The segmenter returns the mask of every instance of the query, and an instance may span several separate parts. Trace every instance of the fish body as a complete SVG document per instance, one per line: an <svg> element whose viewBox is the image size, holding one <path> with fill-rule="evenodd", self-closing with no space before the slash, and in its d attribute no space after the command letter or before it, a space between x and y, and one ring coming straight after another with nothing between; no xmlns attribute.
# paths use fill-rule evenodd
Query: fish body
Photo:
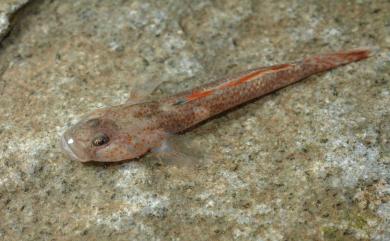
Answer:
<svg viewBox="0 0 390 241"><path fill-rule="evenodd" d="M155 149L165 145L170 135L184 131L205 120L229 109L294 83L311 75L329 70L339 66L364 59L370 57L370 51L363 49L319 55L306 58L302 60L290 63L252 69L208 83L188 91L182 92L172 96L155 101L148 101L134 104L127 103L117 106L97 110L84 117L81 121L64 133L62 139L62 148L71 158L82 162L91 161L111 162L137 158Z"/></svg>

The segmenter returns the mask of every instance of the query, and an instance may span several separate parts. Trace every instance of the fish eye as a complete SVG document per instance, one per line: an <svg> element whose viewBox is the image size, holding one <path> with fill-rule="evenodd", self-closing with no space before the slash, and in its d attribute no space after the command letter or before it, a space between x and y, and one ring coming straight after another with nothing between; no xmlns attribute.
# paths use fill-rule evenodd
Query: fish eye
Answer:
<svg viewBox="0 0 390 241"><path fill-rule="evenodd" d="M96 146L101 146L109 142L110 139L109 138L106 134L102 133L100 133L96 135L92 142L93 145Z"/></svg>

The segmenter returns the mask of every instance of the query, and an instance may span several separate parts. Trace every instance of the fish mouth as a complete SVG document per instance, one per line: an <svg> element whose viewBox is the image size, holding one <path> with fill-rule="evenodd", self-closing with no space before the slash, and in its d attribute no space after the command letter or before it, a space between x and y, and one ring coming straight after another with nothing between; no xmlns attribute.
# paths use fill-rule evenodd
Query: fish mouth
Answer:
<svg viewBox="0 0 390 241"><path fill-rule="evenodd" d="M72 147L74 144L69 143L69 140L73 140L72 139L67 137L66 133L64 133L61 138L61 147L64 153L68 156L73 160L83 162L87 162L91 160L87 158L86 157L85 155L81 155L76 149Z"/></svg>

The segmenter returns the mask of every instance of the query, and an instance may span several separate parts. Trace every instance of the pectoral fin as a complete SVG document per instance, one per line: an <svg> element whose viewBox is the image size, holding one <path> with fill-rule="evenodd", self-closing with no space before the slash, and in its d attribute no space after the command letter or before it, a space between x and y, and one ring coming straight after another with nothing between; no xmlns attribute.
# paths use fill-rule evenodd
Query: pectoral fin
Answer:
<svg viewBox="0 0 390 241"><path fill-rule="evenodd" d="M131 88L128 100L127 99L126 103L131 104L135 104L150 101L152 93L154 92L156 88L160 85L162 81L159 81L154 75L146 74L140 77L137 77L137 79L131 81Z"/></svg>

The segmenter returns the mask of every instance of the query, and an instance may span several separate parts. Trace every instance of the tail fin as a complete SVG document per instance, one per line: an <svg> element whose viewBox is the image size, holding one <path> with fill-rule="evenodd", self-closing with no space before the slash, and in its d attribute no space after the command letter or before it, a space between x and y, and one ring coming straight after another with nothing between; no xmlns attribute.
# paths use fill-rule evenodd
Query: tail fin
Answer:
<svg viewBox="0 0 390 241"><path fill-rule="evenodd" d="M313 72L320 72L328 70L343 65L353 62L359 61L367 58L372 55L372 51L368 49L358 49L354 50L348 51L328 54L319 55L311 57L304 59L303 63L311 65Z"/></svg>

